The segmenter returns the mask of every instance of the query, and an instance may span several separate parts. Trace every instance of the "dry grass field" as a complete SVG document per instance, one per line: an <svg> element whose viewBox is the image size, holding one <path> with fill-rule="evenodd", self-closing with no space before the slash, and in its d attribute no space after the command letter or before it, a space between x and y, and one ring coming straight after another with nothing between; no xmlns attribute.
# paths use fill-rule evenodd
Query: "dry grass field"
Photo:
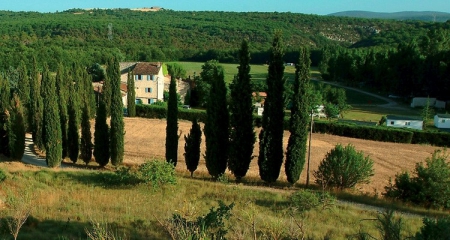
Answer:
<svg viewBox="0 0 450 240"><path fill-rule="evenodd" d="M412 171L416 163L424 161L437 147L426 145L417 145L379 142L322 134L313 134L312 138L311 157L311 182L314 182L312 171L316 170L320 162L329 151L338 143L345 145L350 144L354 145L356 149L363 152L374 160L375 175L373 176L370 184L357 186L358 191L371 194L384 192L384 188L388 183L390 177L394 178L396 173L407 170ZM125 158L124 163L129 164L138 164L144 161L155 157L160 158L164 158L165 148L165 138L166 120L135 118L125 118ZM187 172L183 154L184 152L184 135L188 133L192 122L181 120L179 122L179 131L183 131L179 141L177 171L182 172ZM259 179L257 156L252 162L246 178ZM203 157L195 174L207 174ZM279 180L287 183L283 165ZM289 136L289 132L285 131L283 144L284 142L285 150ZM306 179L306 166L299 183L305 183ZM254 149L254 154L256 157L259 151L259 144L256 143ZM203 136L201 149L203 154L205 150L205 142ZM231 173L227 172L232 180ZM256 130L258 135L259 129Z"/></svg>

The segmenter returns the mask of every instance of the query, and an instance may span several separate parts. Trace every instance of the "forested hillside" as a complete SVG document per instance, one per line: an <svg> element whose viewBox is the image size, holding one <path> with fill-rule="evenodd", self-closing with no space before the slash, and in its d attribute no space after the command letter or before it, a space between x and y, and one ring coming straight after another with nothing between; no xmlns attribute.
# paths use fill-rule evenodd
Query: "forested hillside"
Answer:
<svg viewBox="0 0 450 240"><path fill-rule="evenodd" d="M311 46L313 53L313 65L318 63L318 49L329 46L356 47L384 46L395 47L401 42L408 42L415 38L424 37L429 29L440 28L449 28L450 23L430 23L415 21L405 22L310 15L290 13L246 13L224 12L185 12L166 10L154 12L142 12L125 9L103 10L88 10L74 9L63 12L51 13L23 12L0 11L0 69L7 69L11 66L17 66L22 59L28 64L34 55L40 62L48 62L51 71L55 71L58 62L71 62L75 60L84 65L90 65L96 62L104 64L111 54L119 55L122 61L169 61L178 60L205 61L216 58L221 62L237 62L237 49L243 37L249 40L253 63L263 63L267 61L267 53L274 30L281 29L287 46L286 62L295 62L297 57L294 53L303 45Z"/></svg>

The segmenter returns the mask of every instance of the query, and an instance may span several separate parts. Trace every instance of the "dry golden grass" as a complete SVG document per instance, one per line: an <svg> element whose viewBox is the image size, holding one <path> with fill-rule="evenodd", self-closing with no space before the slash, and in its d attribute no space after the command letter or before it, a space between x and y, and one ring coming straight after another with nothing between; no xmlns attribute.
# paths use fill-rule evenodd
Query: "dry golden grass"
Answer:
<svg viewBox="0 0 450 240"><path fill-rule="evenodd" d="M437 147L425 145L421 145L390 143L371 141L337 136L324 134L313 134L311 151L311 183L315 182L312 172L317 169L320 162L331 149L338 143L345 145L349 144L353 144L357 150L362 151L371 157L374 161L375 174L370 184L358 186L360 191L367 193L382 192L387 184L390 177L394 178L396 173L413 170L416 163L424 161ZM165 142L166 120L135 118L125 118L125 158L124 163L129 164L137 164L142 163L145 159L158 158L164 158L165 150ZM184 140L183 136L188 133L192 122L181 120L179 122L179 131L183 132L179 140L177 172L187 172L183 154L184 152ZM258 179L259 173L257 161L257 157L255 157L251 164L247 177ZM199 167L195 174L207 174L203 156ZM306 166L300 178L299 183L305 183L306 179ZM287 182L283 166L281 171L279 180ZM285 150L289 137L289 132L285 131L284 138L284 142ZM257 141L254 148L254 155L257 156L259 151L259 145ZM205 150L205 141L203 136L201 149L203 154ZM259 129L256 130L258 135Z"/></svg>

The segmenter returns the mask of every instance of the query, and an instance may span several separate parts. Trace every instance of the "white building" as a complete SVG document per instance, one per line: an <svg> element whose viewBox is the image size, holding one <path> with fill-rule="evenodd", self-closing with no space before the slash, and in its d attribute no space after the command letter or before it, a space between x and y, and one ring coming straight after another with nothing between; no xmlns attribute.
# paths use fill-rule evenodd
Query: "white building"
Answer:
<svg viewBox="0 0 450 240"><path fill-rule="evenodd" d="M450 114L436 114L434 117L434 124L437 128L441 128L450 129Z"/></svg>
<svg viewBox="0 0 450 240"><path fill-rule="evenodd" d="M387 115L386 118L386 126L390 127L405 128L409 128L413 129L422 130L423 128L423 120L419 117L400 116L392 115Z"/></svg>

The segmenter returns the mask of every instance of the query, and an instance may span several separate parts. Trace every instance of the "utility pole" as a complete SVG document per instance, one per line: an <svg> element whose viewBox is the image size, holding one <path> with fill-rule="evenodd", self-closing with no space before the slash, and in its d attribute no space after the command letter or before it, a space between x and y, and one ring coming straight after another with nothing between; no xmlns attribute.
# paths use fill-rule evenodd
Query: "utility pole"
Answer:
<svg viewBox="0 0 450 240"><path fill-rule="evenodd" d="M311 112L310 130L309 137L308 152L307 169L306 187L310 186L309 185L310 173L310 165L311 147L311 143L313 127L313 117L314 109L312 109Z"/></svg>

